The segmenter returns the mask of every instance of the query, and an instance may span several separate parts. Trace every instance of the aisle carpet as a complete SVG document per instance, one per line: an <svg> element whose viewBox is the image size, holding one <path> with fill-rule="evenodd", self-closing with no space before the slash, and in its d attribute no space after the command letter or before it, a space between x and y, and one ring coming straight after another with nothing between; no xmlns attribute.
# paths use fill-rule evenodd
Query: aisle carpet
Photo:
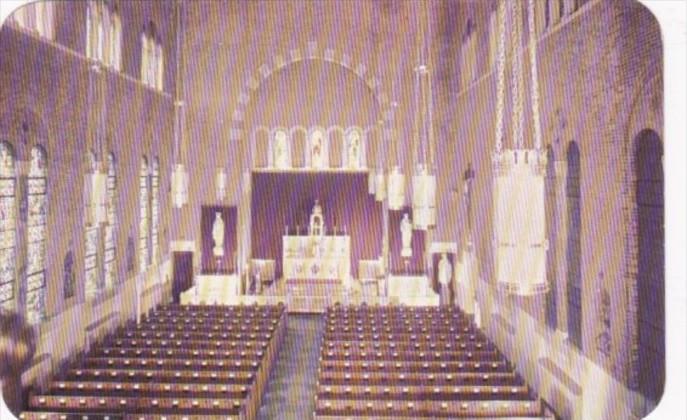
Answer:
<svg viewBox="0 0 687 420"><path fill-rule="evenodd" d="M323 337L324 319L322 315L312 315L290 314L288 320L288 331L284 342L269 379L258 415L258 420L285 419L298 419L303 420L313 418L314 406L314 397L316 389L318 361Z"/></svg>

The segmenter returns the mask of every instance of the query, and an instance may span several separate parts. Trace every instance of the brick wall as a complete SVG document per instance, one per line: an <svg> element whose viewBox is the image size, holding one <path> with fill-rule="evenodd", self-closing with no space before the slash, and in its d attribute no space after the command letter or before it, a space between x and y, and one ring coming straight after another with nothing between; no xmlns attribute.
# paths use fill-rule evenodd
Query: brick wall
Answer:
<svg viewBox="0 0 687 420"><path fill-rule="evenodd" d="M0 138L13 146L20 171L27 171L31 147L39 144L46 150L48 158L48 210L46 254L47 298L48 320L41 326L38 352L52 352L52 367L84 345L86 325L114 311L123 318L134 316L133 284L137 271L127 272L126 255L127 238L131 235L137 247L139 210L138 187L141 157L144 153L151 162L156 155L160 161L160 222L161 268L164 274L168 252L170 215L168 197L173 135L173 106L171 93L175 88L173 9L169 3L122 1L117 3L123 27L123 72L101 68L97 72L84 54L86 34L86 2L59 2L56 6L56 36L53 42L18 27L8 18L0 32ZM96 124L103 106L105 110L104 145L98 160L104 161L111 151L116 159L117 188L116 279L115 294L93 302L84 302L84 176L88 171L87 150L96 150ZM153 90L139 83L141 49L140 35L144 22L155 21L160 31L165 57L165 93ZM77 288L76 297L63 300L63 263L66 253L72 250ZM26 258L24 240L20 237L18 252L18 267ZM49 374L49 369L30 373L27 382ZM158 277L158 267L151 267L146 276ZM19 232L26 230L20 221Z"/></svg>

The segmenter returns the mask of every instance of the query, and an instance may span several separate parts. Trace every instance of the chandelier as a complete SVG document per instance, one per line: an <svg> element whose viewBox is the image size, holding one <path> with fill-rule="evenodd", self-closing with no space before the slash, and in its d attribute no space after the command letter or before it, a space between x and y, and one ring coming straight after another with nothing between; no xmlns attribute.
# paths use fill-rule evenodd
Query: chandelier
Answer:
<svg viewBox="0 0 687 420"><path fill-rule="evenodd" d="M534 30L534 0L528 0L529 53L531 74L530 93L533 123L532 127L533 147L527 148L524 139L524 92L523 57L525 52L522 46L522 1L501 1L498 6L498 25L499 31L497 65L497 94L495 136L495 147L492 157L494 184L494 229L497 284L500 289L512 294L527 296L547 292L548 288L546 277L546 252L548 248L545 221L545 200L544 181L547 155L542 149L539 106L536 45L536 36ZM511 44L512 63L511 67L512 125L511 130L512 148L504 148L504 108L506 88L506 42L507 22Z"/></svg>
<svg viewBox="0 0 687 420"><path fill-rule="evenodd" d="M426 3L420 2L422 6L417 14L417 26L420 34L417 44L417 51L418 65L414 68L415 74L414 92L415 96L415 118L413 139L415 143L413 150L415 155L415 169L412 179L412 194L413 224L416 229L425 230L436 224L436 177L433 173L433 131L432 108L432 81L430 68L427 64L428 58L428 43L426 37L424 23L428 32L430 28L429 21L426 15ZM420 13L424 19L420 20Z"/></svg>

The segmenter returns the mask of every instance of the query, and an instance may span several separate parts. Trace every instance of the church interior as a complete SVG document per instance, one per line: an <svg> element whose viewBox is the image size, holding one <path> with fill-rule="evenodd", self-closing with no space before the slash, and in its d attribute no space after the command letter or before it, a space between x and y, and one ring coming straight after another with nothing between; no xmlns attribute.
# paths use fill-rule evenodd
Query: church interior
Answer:
<svg viewBox="0 0 687 420"><path fill-rule="evenodd" d="M661 29L651 12L634 0L481 0L182 1L87 0L34 2L13 11L0 29L0 405L9 418L34 419L310 419L395 418L641 419L661 400L666 375L664 255L663 76Z"/></svg>

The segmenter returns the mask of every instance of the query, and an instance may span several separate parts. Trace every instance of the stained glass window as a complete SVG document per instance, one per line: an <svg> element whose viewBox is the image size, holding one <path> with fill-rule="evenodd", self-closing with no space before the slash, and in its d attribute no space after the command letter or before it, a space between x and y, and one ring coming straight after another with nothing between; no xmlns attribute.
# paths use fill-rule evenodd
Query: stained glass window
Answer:
<svg viewBox="0 0 687 420"><path fill-rule="evenodd" d="M85 234L85 259L84 263L85 273L85 293L86 299L91 299L98 295L101 290L98 278L97 250L98 236L98 230L97 225L93 226L87 226Z"/></svg>
<svg viewBox="0 0 687 420"><path fill-rule="evenodd" d="M150 260L149 253L148 239L149 239L148 231L149 227L148 214L148 204L149 200L148 185L148 163L146 158L144 157L141 165L139 181L139 190L140 194L139 199L140 210L139 215L139 272L145 272L147 266L147 262Z"/></svg>
<svg viewBox="0 0 687 420"><path fill-rule="evenodd" d="M115 163L114 154L108 154L107 185L107 223L105 227L104 256L105 289L110 291L115 283L115 260L116 256L115 241L116 217L116 189L117 185L116 180Z"/></svg>
<svg viewBox="0 0 687 420"><path fill-rule="evenodd" d="M11 309L15 306L15 273L16 245L16 180L13 153L10 144L0 141L0 308Z"/></svg>
<svg viewBox="0 0 687 420"><path fill-rule="evenodd" d="M28 247L28 257L26 273L26 307L28 320L32 325L41 322L46 316L46 286L45 263L47 210L47 179L46 154L44 150L35 146L31 151L31 158L28 179L28 210L27 223L28 233L27 237Z"/></svg>
<svg viewBox="0 0 687 420"><path fill-rule="evenodd" d="M94 298L100 293L101 289L98 277L98 259L97 257L98 233L97 217L87 217L85 232L85 251L84 258L85 280L85 296L87 300ZM87 211L94 214L96 213L94 198L95 190L96 186L93 178L98 168L97 160L94 152L89 152L88 158L89 158L90 171L87 177L87 193L85 198ZM70 297L66 295L65 298Z"/></svg>
<svg viewBox="0 0 687 420"><path fill-rule="evenodd" d="M148 263L159 262L159 161L156 157L153 162L152 183L151 229L152 247L151 258L153 260Z"/></svg>

